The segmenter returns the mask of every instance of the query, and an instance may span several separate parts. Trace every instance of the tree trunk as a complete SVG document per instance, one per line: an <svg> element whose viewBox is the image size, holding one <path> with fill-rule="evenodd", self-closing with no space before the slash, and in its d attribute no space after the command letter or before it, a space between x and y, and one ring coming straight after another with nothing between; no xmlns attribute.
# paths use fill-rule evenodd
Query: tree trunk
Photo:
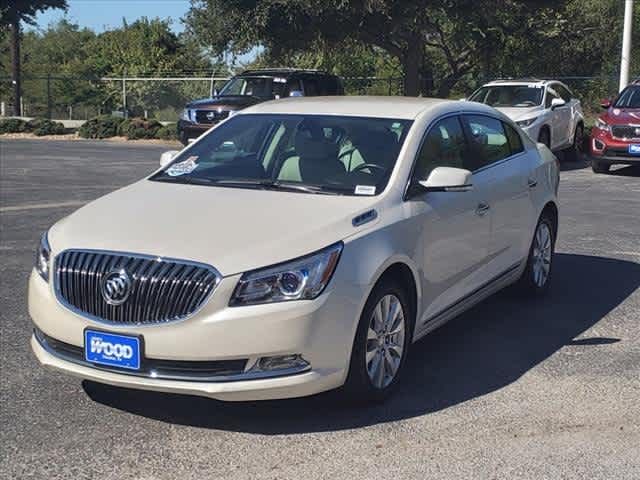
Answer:
<svg viewBox="0 0 640 480"><path fill-rule="evenodd" d="M12 62L12 80L14 92L13 116L22 116L21 105L21 88L20 65L20 28L19 19L15 19L11 25L11 40Z"/></svg>
<svg viewBox="0 0 640 480"><path fill-rule="evenodd" d="M411 42L411 43L405 53L402 64L403 64L404 82L404 96L418 96L420 92L420 69L421 51L422 47L419 41Z"/></svg>

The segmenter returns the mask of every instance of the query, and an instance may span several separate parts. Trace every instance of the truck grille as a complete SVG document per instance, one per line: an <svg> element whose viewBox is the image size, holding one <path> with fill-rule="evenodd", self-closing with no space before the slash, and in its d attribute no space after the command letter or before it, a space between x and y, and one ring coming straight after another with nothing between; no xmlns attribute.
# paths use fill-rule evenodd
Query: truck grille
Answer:
<svg viewBox="0 0 640 480"><path fill-rule="evenodd" d="M640 126L626 125L622 125L618 126L614 125L612 128L612 136L619 139L640 139Z"/></svg>
<svg viewBox="0 0 640 480"><path fill-rule="evenodd" d="M213 292L220 280L220 275L213 267L202 264L135 254L82 250L67 250L56 256L54 276L54 287L59 300L71 310L94 319L119 324L132 325L164 323L186 318L199 309ZM106 280L118 275L123 272L127 281L118 283L118 277L110 286ZM114 296L120 303L111 302ZM114 293L114 286L118 291Z"/></svg>
<svg viewBox="0 0 640 480"><path fill-rule="evenodd" d="M217 123L229 116L229 111L205 110L196 110L195 116L196 120L196 123L203 124L212 124ZM210 116L212 118L207 118Z"/></svg>

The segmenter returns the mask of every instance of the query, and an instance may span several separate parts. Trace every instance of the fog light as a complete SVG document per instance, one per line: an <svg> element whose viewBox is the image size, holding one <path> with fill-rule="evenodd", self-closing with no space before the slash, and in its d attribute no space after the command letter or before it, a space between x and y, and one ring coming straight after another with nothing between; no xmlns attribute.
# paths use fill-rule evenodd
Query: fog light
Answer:
<svg viewBox="0 0 640 480"><path fill-rule="evenodd" d="M594 139L594 150L602 151L605 147L605 144L599 140L598 139Z"/></svg>
<svg viewBox="0 0 640 480"><path fill-rule="evenodd" d="M259 358L255 365L251 369L251 371L270 371L290 369L302 370L310 366L308 362L302 358L301 354L292 354L290 355L265 357Z"/></svg>

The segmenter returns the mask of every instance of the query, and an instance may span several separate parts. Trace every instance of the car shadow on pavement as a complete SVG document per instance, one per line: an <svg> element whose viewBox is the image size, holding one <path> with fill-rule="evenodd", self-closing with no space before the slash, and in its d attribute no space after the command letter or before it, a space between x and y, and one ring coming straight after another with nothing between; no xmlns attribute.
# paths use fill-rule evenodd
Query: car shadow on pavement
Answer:
<svg viewBox="0 0 640 480"><path fill-rule="evenodd" d="M631 165L633 166L624 166L610 170L609 175L620 176L640 177L640 166Z"/></svg>
<svg viewBox="0 0 640 480"><path fill-rule="evenodd" d="M551 288L543 299L522 299L508 290L493 296L424 338L413 346L402 383L394 396L382 405L355 407L343 405L338 394L331 392L306 398L276 401L228 403L202 398L141 391L83 382L86 393L96 402L137 415L172 423L221 430L267 434L289 434L346 429L410 418L442 410L507 386L562 348L604 348L620 340L613 338L594 338L576 339L620 304L640 286L640 264L616 259L572 254L557 254ZM580 361L579 356L565 361Z"/></svg>

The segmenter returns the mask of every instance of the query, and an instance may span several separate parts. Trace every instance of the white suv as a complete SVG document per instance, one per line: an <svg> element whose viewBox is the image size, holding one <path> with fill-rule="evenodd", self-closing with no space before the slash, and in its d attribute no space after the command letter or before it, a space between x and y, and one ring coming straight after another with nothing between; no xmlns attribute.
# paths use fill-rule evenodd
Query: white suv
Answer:
<svg viewBox="0 0 640 480"><path fill-rule="evenodd" d="M90 203L52 226L42 237L29 283L29 311L35 325L31 346L41 364L81 377L119 386L207 396L227 400L267 399L308 395L343 386L358 399L383 400L397 384L412 343L491 294L517 281L524 291L538 295L549 286L558 219L556 198L559 176L556 160L548 148L530 141L505 115L478 103L426 99L359 97L317 97L264 103L242 111L216 126L147 178Z"/></svg>
<svg viewBox="0 0 640 480"><path fill-rule="evenodd" d="M580 102L563 82L551 80L523 79L521 80L501 80L490 82L474 92L468 100L487 104L499 110L517 123L533 140L544 144L554 151L565 150L576 160L583 148L584 118Z"/></svg>

